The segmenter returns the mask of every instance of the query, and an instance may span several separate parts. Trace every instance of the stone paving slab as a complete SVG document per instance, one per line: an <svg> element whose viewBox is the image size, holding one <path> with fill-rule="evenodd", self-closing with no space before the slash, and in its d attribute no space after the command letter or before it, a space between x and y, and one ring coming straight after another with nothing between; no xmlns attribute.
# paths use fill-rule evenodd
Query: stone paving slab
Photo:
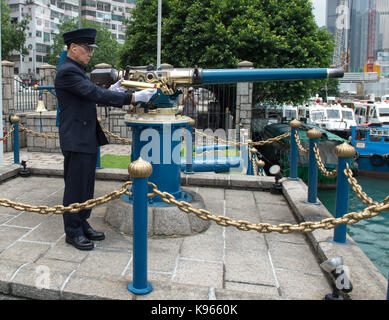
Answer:
<svg viewBox="0 0 389 320"><path fill-rule="evenodd" d="M154 299L174 300L243 299L253 300L270 299L278 300L301 299L321 299L331 291L331 282L319 266L320 262L341 253L350 267L359 292L349 295L358 299L384 299L386 280L354 243L350 251L345 247L334 246L328 240L329 230L317 230L308 235L297 233L285 235L277 233L260 234L254 231L242 231L232 227L222 227L213 222L205 232L185 237L153 237L148 239L148 278L153 286L153 291L145 296L132 295L127 289L127 285L132 279L132 237L120 233L105 222L107 205L102 205L93 209L90 221L95 228L105 232L105 241L96 241L94 251L80 251L65 243L61 215L49 215L41 216L8 208L0 213L0 293L16 295L33 299L127 299L131 300ZM191 178L195 185L186 187L197 192L203 197L206 208L216 215L225 215L233 218L273 223L306 221L304 215L310 218L326 216L322 211L304 204L302 193L306 192L305 185L300 182L283 181L284 195L274 195L256 186L269 184L269 177L261 183L249 183L243 191L245 177L241 177L239 189L233 190L229 178L219 178L218 183L225 182L224 188L213 186L212 175L197 177L195 173ZM3 191L11 200L22 199L26 204L33 200L40 204L60 204L63 190L63 181L61 177L34 176L26 179L16 178L1 182L0 197L3 198ZM125 174L121 172L121 178L115 181L115 174L111 173L102 180L96 180L96 197L120 187ZM43 193L35 192L34 187L43 183L48 186ZM362 291L362 283L368 283ZM22 197L18 185L24 192ZM36 173L43 172L35 167ZM199 185L201 180L205 187Z"/></svg>

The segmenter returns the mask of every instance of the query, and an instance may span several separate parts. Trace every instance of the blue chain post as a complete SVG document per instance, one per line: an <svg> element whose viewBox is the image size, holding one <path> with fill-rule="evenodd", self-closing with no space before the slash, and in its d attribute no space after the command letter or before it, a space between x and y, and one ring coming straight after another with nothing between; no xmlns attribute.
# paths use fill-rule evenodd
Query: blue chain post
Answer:
<svg viewBox="0 0 389 320"><path fill-rule="evenodd" d="M186 128L186 162L185 173L190 174L194 174L193 167L193 128L195 124L195 120L191 119L188 124Z"/></svg>
<svg viewBox="0 0 389 320"><path fill-rule="evenodd" d="M389 273L388 275L388 282L387 293L386 300L389 300Z"/></svg>
<svg viewBox="0 0 389 320"><path fill-rule="evenodd" d="M291 129L290 142L291 140L290 147L290 176L287 178L290 180L295 180L295 181L299 180L298 175L298 149L295 137L296 131L298 135L298 128L301 128L301 122L295 119L290 122Z"/></svg>
<svg viewBox="0 0 389 320"><path fill-rule="evenodd" d="M252 147L252 140L250 139L247 140L248 159L247 166L247 170L246 175L254 175L253 163L252 162L254 155L253 151L257 151L256 149Z"/></svg>
<svg viewBox="0 0 389 320"><path fill-rule="evenodd" d="M10 120L14 127L13 135L14 149L14 164L20 164L19 147L19 123L20 119L18 116L14 115L10 117Z"/></svg>
<svg viewBox="0 0 389 320"><path fill-rule="evenodd" d="M339 145L335 149L335 153L338 157L338 162L336 190L336 199L335 218L341 218L344 214L348 213L349 195L349 185L347 177L344 173L347 163L350 168L350 158L354 156L355 150L352 146L345 142ZM347 226L344 224L340 224L334 228L334 236L331 242L339 244L350 244L346 240L346 236Z"/></svg>
<svg viewBox="0 0 389 320"><path fill-rule="evenodd" d="M101 151L99 145L97 148L97 154L96 169L100 169L102 168L101 165ZM99 116L98 118L98 121L101 126L102 119Z"/></svg>
<svg viewBox="0 0 389 320"><path fill-rule="evenodd" d="M316 159L314 153L314 145L317 144L318 146L318 141L322 134L319 130L315 128L308 130L307 135L309 139L309 157L308 180L308 198L307 203L312 204L317 204L315 205L321 204L317 200L318 175L318 167Z"/></svg>
<svg viewBox="0 0 389 320"><path fill-rule="evenodd" d="M152 291L152 285L147 280L147 215L148 211L147 207L148 179L152 172L152 165L140 157L135 161L130 163L128 169L130 176L133 180L133 186L132 190L133 194L133 281L129 283L127 287L130 292L140 295L145 295Z"/></svg>

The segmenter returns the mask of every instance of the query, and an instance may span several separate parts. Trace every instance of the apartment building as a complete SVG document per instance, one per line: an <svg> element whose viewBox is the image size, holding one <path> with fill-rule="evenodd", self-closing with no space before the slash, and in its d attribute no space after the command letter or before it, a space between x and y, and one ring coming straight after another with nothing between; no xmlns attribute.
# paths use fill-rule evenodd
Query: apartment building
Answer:
<svg viewBox="0 0 389 320"><path fill-rule="evenodd" d="M50 51L55 35L59 33L59 27L62 21L74 18L78 19L80 15L84 18L98 23L107 27L111 32L113 38L122 44L125 40L125 27L122 21L131 17L131 11L135 6L135 0L103 0L99 1L87 0L4 0L10 6L10 13L12 21L19 21L28 15L31 19L27 33L26 42L26 46L29 50L29 55L23 56L16 54L11 59L15 64L15 74L37 74L40 66L47 63L46 54Z"/></svg>

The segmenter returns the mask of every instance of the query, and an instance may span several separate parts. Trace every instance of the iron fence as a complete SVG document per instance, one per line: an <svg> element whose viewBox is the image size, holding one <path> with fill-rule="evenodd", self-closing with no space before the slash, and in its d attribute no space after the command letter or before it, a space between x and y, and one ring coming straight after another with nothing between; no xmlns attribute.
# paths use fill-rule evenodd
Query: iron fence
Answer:
<svg viewBox="0 0 389 320"><path fill-rule="evenodd" d="M15 111L17 112L34 111L36 108L37 102L39 98L39 91L35 90L33 86L28 82L24 82L16 77L14 79L14 99Z"/></svg>
<svg viewBox="0 0 389 320"><path fill-rule="evenodd" d="M235 122L234 118L236 105L236 84L220 84L218 85L210 85L194 86L194 92L198 103L197 107L198 113L198 122L196 127L199 129L211 129L213 130L222 129L226 130L235 128Z"/></svg>

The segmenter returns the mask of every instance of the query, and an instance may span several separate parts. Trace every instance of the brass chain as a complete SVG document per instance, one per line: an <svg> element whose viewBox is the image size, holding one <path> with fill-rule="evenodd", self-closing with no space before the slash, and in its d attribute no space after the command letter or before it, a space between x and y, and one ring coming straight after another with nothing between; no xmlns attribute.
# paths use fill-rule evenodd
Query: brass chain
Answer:
<svg viewBox="0 0 389 320"><path fill-rule="evenodd" d="M358 184L357 180L353 177L353 173L351 169L350 170L349 165L350 164L346 163L346 169L344 169L344 173L347 177L349 179L347 179L352 189L356 194L359 199L365 204L369 206L379 204L375 201L373 201L373 199L367 195L363 190L362 192L362 186ZM388 195L385 200L389 197Z"/></svg>
<svg viewBox="0 0 389 320"><path fill-rule="evenodd" d="M277 136L276 137L267 139L268 140L254 142L250 143L251 145L256 146L261 146L267 144L273 143L274 142L279 141L290 136L290 131L288 131L281 135Z"/></svg>
<svg viewBox="0 0 389 320"><path fill-rule="evenodd" d="M35 206L22 203L17 203L13 201L6 199L0 199L0 206L9 207L16 209L16 210L33 212L43 214L53 213L56 214L62 214L65 212L75 213L85 209L91 209L96 206L101 204L106 203L112 200L117 199L122 195L125 194L132 197L132 192L128 191L127 187L132 184L132 181L126 181L119 190L115 190L108 193L102 196L92 199L90 199L82 203L73 203L67 206L57 205L50 207L43 205L39 206Z"/></svg>
<svg viewBox="0 0 389 320"><path fill-rule="evenodd" d="M314 150L314 155L316 159L318 167L324 176L327 177L332 178L337 176L337 168L331 171L326 170L325 166L324 165L320 156L319 147L318 149L317 143L314 143L313 152Z"/></svg>
<svg viewBox="0 0 389 320"><path fill-rule="evenodd" d="M290 135L290 131L287 132L279 136L273 138L269 138L268 140L253 142L247 143L249 142L238 142L226 140L217 137L211 136L196 130L196 134L197 134L204 137L209 138L219 143L224 143L232 145L234 145L237 147L245 145L245 146L249 145L250 146L261 146L267 144L273 143L273 142L282 140Z"/></svg>
<svg viewBox="0 0 389 320"><path fill-rule="evenodd" d="M309 150L304 148L302 145L301 141L298 134L298 132L296 129L295 134L295 140L299 150L300 150L300 152L304 154L308 154Z"/></svg>
<svg viewBox="0 0 389 320"><path fill-rule="evenodd" d="M171 204L175 204L181 211L193 213L200 219L213 221L222 226L233 226L240 230L246 231L253 230L262 233L278 232L282 234L288 234L296 231L305 232L311 232L317 229L322 228L327 230L335 228L338 224L353 224L361 220L376 216L382 212L389 210L389 196L381 203L376 203L364 209L360 212L350 212L339 218L326 218L317 222L313 222L309 221L298 224L283 223L278 225L274 225L267 223L258 223L254 224L246 220L235 220L225 216L215 216L210 211L203 209L196 209L189 203L185 201L177 201L174 196L166 192L162 192L158 190L156 185L150 182L148 183L153 189L153 194L159 196L164 203Z"/></svg>
<svg viewBox="0 0 389 320"><path fill-rule="evenodd" d="M12 133L14 130L14 126L12 123L9 131L3 138L0 138L0 142L1 141L8 139L8 138Z"/></svg>
<svg viewBox="0 0 389 320"><path fill-rule="evenodd" d="M52 139L59 139L59 136L53 135L55 136L48 135L41 133L36 132L26 128L20 122L19 124L20 130L23 131L24 131L33 135L45 138Z"/></svg>
<svg viewBox="0 0 389 320"><path fill-rule="evenodd" d="M103 127L102 128L103 132L112 137L115 138L115 139L125 143L126 144L132 144L132 141L121 137L107 130Z"/></svg>

